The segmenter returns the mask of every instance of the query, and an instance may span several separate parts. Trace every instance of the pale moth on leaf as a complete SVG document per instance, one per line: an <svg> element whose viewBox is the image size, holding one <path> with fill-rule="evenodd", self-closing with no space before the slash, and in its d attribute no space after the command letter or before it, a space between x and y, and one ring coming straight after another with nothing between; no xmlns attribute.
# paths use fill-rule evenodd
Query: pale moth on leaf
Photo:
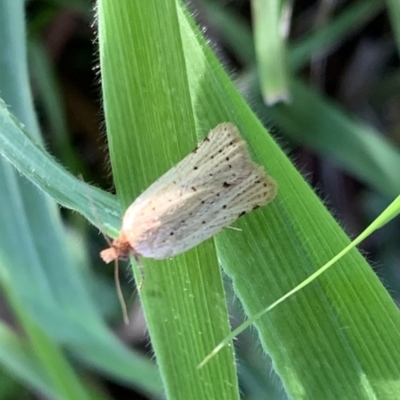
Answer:
<svg viewBox="0 0 400 400"><path fill-rule="evenodd" d="M169 258L189 250L217 233L223 228L230 225L239 217L272 201L277 193L277 183L265 172L263 168L252 161L245 141L241 137L237 128L233 124L225 122L220 124L209 132L208 136L186 157L157 180L133 202L125 212L119 237L112 242L110 247L100 253L102 259L107 263L118 259L133 256L139 263L140 257L159 259Z"/></svg>

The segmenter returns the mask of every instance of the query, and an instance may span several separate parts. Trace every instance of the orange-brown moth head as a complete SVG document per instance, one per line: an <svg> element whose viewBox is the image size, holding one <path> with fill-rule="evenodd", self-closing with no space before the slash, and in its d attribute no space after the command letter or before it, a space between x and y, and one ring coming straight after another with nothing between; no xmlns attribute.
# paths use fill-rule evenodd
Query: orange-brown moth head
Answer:
<svg viewBox="0 0 400 400"><path fill-rule="evenodd" d="M122 236L116 239L111 243L110 247L100 252L101 257L105 263L109 263L115 260L120 259L127 259L134 253L132 248L127 240Z"/></svg>
<svg viewBox="0 0 400 400"><path fill-rule="evenodd" d="M129 322L127 308L124 299L119 279L119 268L118 259L128 259L130 255L134 254L133 250L128 241L122 235L111 243L108 239L106 239L110 247L100 252L101 257L105 263L109 263L115 261L114 275L116 284L117 292L118 297L120 302L123 314L124 321L128 326Z"/></svg>

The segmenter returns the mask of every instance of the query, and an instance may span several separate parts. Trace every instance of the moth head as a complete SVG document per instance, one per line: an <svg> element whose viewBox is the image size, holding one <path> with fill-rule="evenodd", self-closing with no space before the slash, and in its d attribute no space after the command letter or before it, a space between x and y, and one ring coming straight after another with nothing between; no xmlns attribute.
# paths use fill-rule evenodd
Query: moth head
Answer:
<svg viewBox="0 0 400 400"><path fill-rule="evenodd" d="M111 243L108 238L106 239L110 247L100 252L101 257L105 263L109 263L115 260L114 267L114 275L117 292L121 307L125 324L129 324L129 319L126 304L124 300L119 278L119 266L118 259L127 259L132 253L133 255L133 250L128 241L122 236L120 236Z"/></svg>
<svg viewBox="0 0 400 400"><path fill-rule="evenodd" d="M111 243L110 247L100 252L101 257L105 263L109 263L115 260L120 259L128 259L132 253L132 249L129 243L124 237L119 237Z"/></svg>

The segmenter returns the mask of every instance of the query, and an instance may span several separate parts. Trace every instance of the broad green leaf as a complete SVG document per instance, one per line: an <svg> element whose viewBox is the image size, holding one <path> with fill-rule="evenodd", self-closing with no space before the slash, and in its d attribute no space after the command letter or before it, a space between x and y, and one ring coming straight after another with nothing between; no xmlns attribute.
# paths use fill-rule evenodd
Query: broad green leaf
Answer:
<svg viewBox="0 0 400 400"><path fill-rule="evenodd" d="M196 146L196 128L189 82L187 77L183 46L175 0L161 1L156 0L140 1L123 0L118 2L98 1L100 59L105 117L115 184L124 209L150 184L175 164ZM196 368L199 361L216 338L229 332L228 318L222 282L215 251L211 240L193 250L171 260L156 261L144 260L144 284L140 295L152 343L168 397L172 399L239 399L239 394L232 350L227 348L216 363L200 372ZM199 130L203 136L211 126L207 124ZM142 278L136 273L137 280Z"/></svg>

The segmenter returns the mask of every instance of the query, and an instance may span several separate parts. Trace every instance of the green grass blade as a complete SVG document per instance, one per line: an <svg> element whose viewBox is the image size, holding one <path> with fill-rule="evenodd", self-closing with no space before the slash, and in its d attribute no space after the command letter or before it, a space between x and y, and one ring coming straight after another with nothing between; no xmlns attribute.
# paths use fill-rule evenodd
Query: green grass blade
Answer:
<svg viewBox="0 0 400 400"><path fill-rule="evenodd" d="M1 208L5 211L1 220L1 242L9 253L12 261L7 261L6 265L15 265L11 273L15 284L20 284L20 291L24 304L28 305L30 314L38 318L44 328L60 341L73 341L72 351L89 363L111 375L116 376L131 384L142 386L147 391L158 394L161 389L157 373L149 362L130 353L111 336L98 321L92 305L83 289L77 270L66 261L56 270L50 264L48 272L43 272L40 264L33 264L35 257L30 254L28 242L23 244L25 251L21 254L21 238L18 232L25 229L23 220L21 220L21 209L17 208L18 191L5 190L3 185L2 200L3 205L8 201L9 206ZM79 179L72 176L65 170L24 132L16 119L9 112L4 105L0 103L0 153L29 179L64 205L81 213L97 224L96 215L108 226L110 232L115 232L119 227L120 216L117 201L111 196L85 184ZM53 282L51 286L60 290L60 295L64 300L64 306L57 308L53 299L46 300L43 288L32 292L26 290L26 282L38 281L35 270L46 280ZM87 333L88 315L92 317L91 330ZM49 241L54 240L54 229L49 231ZM69 317L65 314L65 304L69 310ZM6 181L6 176L0 176L2 182ZM11 197L6 201L6 195L9 191ZM27 256L28 260L21 259L21 256ZM93 206L98 214L94 215ZM62 256L58 253L58 262ZM9 231L3 228L8 227ZM15 212L10 212L15 208Z"/></svg>
<svg viewBox="0 0 400 400"><path fill-rule="evenodd" d="M223 40L224 45L237 56L241 63L245 64L250 60L255 60L255 52L254 43L250 34L248 24L241 15L231 12L219 3L212 0L206 0L205 4L207 15L211 25L217 27L220 34Z"/></svg>
<svg viewBox="0 0 400 400"><path fill-rule="evenodd" d="M286 102L289 101L290 96L288 84L289 79L286 52L286 41L287 29L283 29L283 25L287 23L287 3L280 0L272 0L268 1L260 0L252 0L252 10L253 28L258 72L263 99L266 104L274 104L282 101Z"/></svg>
<svg viewBox="0 0 400 400"><path fill-rule="evenodd" d="M291 84L292 102L290 106L278 105L265 110L265 115L273 119L280 128L285 130L290 137L298 142L311 145L319 153L334 159L346 170L363 182L367 184L390 199L394 197L399 193L400 183L400 151L374 129L351 118L337 105L327 99L298 80L294 80Z"/></svg>
<svg viewBox="0 0 400 400"><path fill-rule="evenodd" d="M390 20L391 20L391 24L394 35L395 42L397 46L397 51L399 54L400 50L400 5L398 1L394 0L386 0L386 3Z"/></svg>
<svg viewBox="0 0 400 400"><path fill-rule="evenodd" d="M72 148L69 140L67 124L62 98L56 77L54 75L53 66L43 45L38 38L29 40L29 56L31 67L31 72L32 78L35 82L38 89L45 113L49 120L48 125L52 135L53 147L60 160L67 168L75 174L83 172L83 165L77 157Z"/></svg>
<svg viewBox="0 0 400 400"><path fill-rule="evenodd" d="M396 349L399 338L400 316L397 308L364 259L355 249L348 256L306 289L277 308L256 323L264 349L273 359L274 367L282 379L287 393L294 398L306 395L311 399L386 397L399 390L397 382L385 378L389 376L399 376L399 354ZM243 232L227 231L217 236L219 255L226 272L231 276L235 293L242 302L247 315L252 315L260 311L294 287L345 247L350 241L289 161L268 136L235 89L199 35L191 35L192 23L187 24L182 15L182 32L189 77L197 91L196 116L204 123L214 124L222 119L231 121L237 125L245 136L257 160L266 166L279 185L279 195L270 206L261 209L238 221L237 225Z"/></svg>
<svg viewBox="0 0 400 400"><path fill-rule="evenodd" d="M45 235L46 229L55 228L61 222L52 216L55 206L29 182L17 175L10 165L1 160L0 165L0 180L2 189L2 202L0 217L2 223L0 260L2 268L1 275L1 284L11 306L18 317L25 334L35 350L35 354L50 379L53 389L58 392L58 397L66 399L80 398L85 399L89 398L82 383L61 351L58 344L52 341L42 329L40 324L35 324L28 315L30 303L25 307L24 300L35 290L41 294L42 301L54 302L54 293L43 273L46 268L63 259L62 243L56 235ZM3 40L1 51L3 55L0 67L0 86L2 94L8 103L38 138L39 132L32 104L27 71L26 58L24 16L24 3L20 1L5 1L0 4L0 36ZM26 274L21 273L26 266L30 267ZM45 231L38 236L38 227ZM31 288L32 282L35 282L35 288ZM59 380L62 374L66 380ZM49 366L49 357L53 360Z"/></svg>
<svg viewBox="0 0 400 400"><path fill-rule="evenodd" d="M266 107L259 89L258 78L254 67L248 75L248 90L244 94L262 119L269 125L275 125L281 129L294 141L308 146L316 152L327 156L335 160L348 172L391 199L397 195L400 184L400 175L396 173L400 165L400 154L383 136L378 134L375 130L351 119L340 107L297 80L290 82L291 105L279 104L272 107ZM294 67L298 67L308 60L314 52L331 45L342 39L352 30L364 23L382 8L382 1L360 1L348 7L327 26L307 38L302 39L292 46L289 55ZM236 28L240 33L242 43L247 43L244 47L248 49L253 47L250 31L245 29L243 24L237 24L237 18L232 18L230 30ZM232 42L231 47L236 50L238 57L242 56L241 49ZM220 9L219 18L223 20ZM227 41L232 36L226 35Z"/></svg>
<svg viewBox="0 0 400 400"><path fill-rule="evenodd" d="M124 210L138 194L196 146L196 129L188 83L175 1L149 1L145 2L125 0L117 2L98 1L100 56L106 124L115 183ZM208 241L194 250L173 259L160 262L145 260L145 283L140 294L152 343L164 382L168 398L181 399L234 399L239 397L232 350L228 348L215 365L198 373L196 366L214 339L229 331L228 318L219 268L212 242ZM201 126L202 136L212 126Z"/></svg>
<svg viewBox="0 0 400 400"><path fill-rule="evenodd" d="M290 68L294 70L298 70L303 67L309 62L313 54L320 52L328 52L335 48L336 44L345 39L359 30L368 22L374 18L384 7L384 0L364 0L351 3L342 10L326 25L317 29L313 32L310 32L306 37L302 37L293 42L290 46L289 57Z"/></svg>
<svg viewBox="0 0 400 400"><path fill-rule="evenodd" d="M36 357L31 354L29 347L18 338L6 325L0 324L0 362L1 366L28 386L50 398L56 398L57 393L53 388L43 369L36 360Z"/></svg>
<svg viewBox="0 0 400 400"><path fill-rule="evenodd" d="M269 121L273 120L276 126L285 131L286 135L296 143L306 145L318 153L331 158L350 174L387 197L392 198L398 194L400 183L400 176L397 172L400 167L400 151L374 129L352 118L336 104L298 80L294 78L290 85L292 100L290 105L281 104L270 107L263 107L263 101L260 94L252 98L252 103L260 106L258 114L264 120ZM254 71L249 78L251 88L257 91L257 80Z"/></svg>
<svg viewBox="0 0 400 400"><path fill-rule="evenodd" d="M372 223L347 246L327 263L324 265L298 285L266 308L251 317L238 327L227 337L213 349L213 351L199 364L198 369L203 368L211 359L215 357L222 348L227 345L236 337L268 312L272 310L290 297L297 293L311 283L330 268L338 261L359 244L374 232L382 227L400 214L400 196L398 196L376 220Z"/></svg>
<svg viewBox="0 0 400 400"><path fill-rule="evenodd" d="M118 230L121 218L118 202L114 196L91 186L85 183L71 174L63 167L35 140L24 129L21 123L10 113L5 104L0 97L0 152L15 168L43 191L49 195L64 207L78 211L96 226L102 227L96 217L100 218L101 223L110 234Z"/></svg>

